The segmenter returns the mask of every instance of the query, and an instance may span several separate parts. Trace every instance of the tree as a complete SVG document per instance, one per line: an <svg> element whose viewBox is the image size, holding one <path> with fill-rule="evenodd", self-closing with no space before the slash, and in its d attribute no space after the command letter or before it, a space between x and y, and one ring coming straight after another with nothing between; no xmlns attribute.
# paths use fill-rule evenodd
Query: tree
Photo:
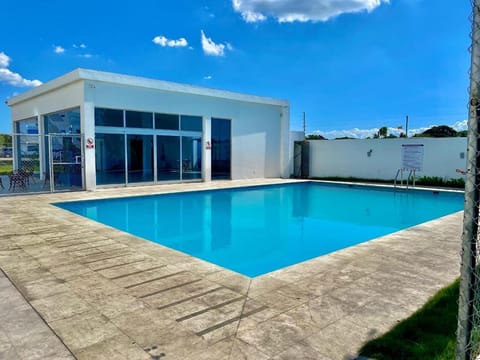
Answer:
<svg viewBox="0 0 480 360"><path fill-rule="evenodd" d="M387 136L388 128L385 126L381 127L378 131L378 137L381 138L386 138Z"/></svg>
<svg viewBox="0 0 480 360"><path fill-rule="evenodd" d="M319 134L309 134L311 135L307 135L306 138L308 140L326 140L326 138Z"/></svg>
<svg viewBox="0 0 480 360"><path fill-rule="evenodd" d="M415 137L437 137L435 138L442 137L456 137L457 135L457 131L452 128L448 126L444 125L439 125L441 126L434 126L427 130L419 134L415 134Z"/></svg>
<svg viewBox="0 0 480 360"><path fill-rule="evenodd" d="M12 136L7 134L0 134L0 147L11 147L12 145Z"/></svg>

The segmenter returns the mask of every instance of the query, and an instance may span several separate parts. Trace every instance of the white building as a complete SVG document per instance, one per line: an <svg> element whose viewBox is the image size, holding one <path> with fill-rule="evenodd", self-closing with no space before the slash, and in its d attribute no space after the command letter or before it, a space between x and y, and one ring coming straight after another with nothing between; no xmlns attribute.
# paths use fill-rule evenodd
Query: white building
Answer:
<svg viewBox="0 0 480 360"><path fill-rule="evenodd" d="M15 134L14 149L15 168L21 168L26 159L36 158L41 179L55 177L55 181L68 187L92 190L98 187L155 184L167 182L208 181L215 179L240 179L286 177L290 176L289 151L289 101L281 100L124 75L82 69L78 69L8 100L11 109L13 130Z"/></svg>

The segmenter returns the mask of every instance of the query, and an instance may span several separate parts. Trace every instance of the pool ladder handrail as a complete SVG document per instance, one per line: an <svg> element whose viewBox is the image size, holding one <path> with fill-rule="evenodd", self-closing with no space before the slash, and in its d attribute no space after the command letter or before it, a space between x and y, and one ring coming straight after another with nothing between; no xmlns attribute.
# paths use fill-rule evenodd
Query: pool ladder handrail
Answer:
<svg viewBox="0 0 480 360"><path fill-rule="evenodd" d="M406 180L406 187L407 191L409 189L410 177L411 179L413 174L412 188L413 187L415 187L415 169L408 169L400 168L399 170L398 168L394 181L394 190L398 189L397 188L397 183L399 174L400 176L400 186L404 187L403 186L403 173L405 170L409 170L409 173Z"/></svg>

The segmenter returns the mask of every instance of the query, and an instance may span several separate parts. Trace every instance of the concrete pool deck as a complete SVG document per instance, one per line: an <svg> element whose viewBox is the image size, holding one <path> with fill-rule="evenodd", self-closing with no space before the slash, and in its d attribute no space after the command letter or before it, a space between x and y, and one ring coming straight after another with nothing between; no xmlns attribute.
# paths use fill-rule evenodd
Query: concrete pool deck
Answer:
<svg viewBox="0 0 480 360"><path fill-rule="evenodd" d="M353 358L363 342L381 334L416 310L435 292L458 277L462 212L457 213L349 248L251 279L206 262L122 232L50 205L52 202L101 198L285 182L285 180L258 180L166 185L109 189L87 192L0 197L0 268L16 287L31 306L45 322L38 338L58 345L58 354L43 352L38 358L45 359L72 358L72 354L78 359L270 359L274 360L299 359L332 360ZM2 353L2 349L16 349L33 340L27 328L23 336L11 336L0 328L0 359L33 359L18 352ZM10 300L15 291L6 297L4 290L12 288L0 276L0 315L19 311L22 299ZM68 349L62 348L62 341Z"/></svg>

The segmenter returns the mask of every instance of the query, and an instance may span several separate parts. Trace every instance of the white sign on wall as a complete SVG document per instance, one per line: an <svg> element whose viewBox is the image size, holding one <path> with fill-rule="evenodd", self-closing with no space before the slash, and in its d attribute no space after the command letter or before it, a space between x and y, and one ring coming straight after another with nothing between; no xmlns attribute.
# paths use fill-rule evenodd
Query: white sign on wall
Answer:
<svg viewBox="0 0 480 360"><path fill-rule="evenodd" d="M423 167L424 148L424 144L402 144L402 168L410 170L422 171Z"/></svg>

